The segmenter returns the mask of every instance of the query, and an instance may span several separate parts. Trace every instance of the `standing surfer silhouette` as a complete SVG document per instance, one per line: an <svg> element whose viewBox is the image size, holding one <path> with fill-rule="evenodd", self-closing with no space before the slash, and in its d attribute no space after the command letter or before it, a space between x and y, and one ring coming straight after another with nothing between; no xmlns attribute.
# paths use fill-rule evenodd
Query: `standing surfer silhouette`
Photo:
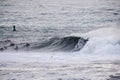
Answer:
<svg viewBox="0 0 120 80"><path fill-rule="evenodd" d="M16 31L16 26L14 24L13 29L13 31Z"/></svg>

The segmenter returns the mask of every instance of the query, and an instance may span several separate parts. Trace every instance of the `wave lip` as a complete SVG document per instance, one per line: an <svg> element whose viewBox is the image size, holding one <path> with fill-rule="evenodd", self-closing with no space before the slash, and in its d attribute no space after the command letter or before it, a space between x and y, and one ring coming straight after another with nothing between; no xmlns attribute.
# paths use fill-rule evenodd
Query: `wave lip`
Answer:
<svg viewBox="0 0 120 80"><path fill-rule="evenodd" d="M88 40L89 39L85 39L81 37L71 36L66 36L68 37L56 38L52 38L47 41L44 42L37 46L36 46L32 48L37 49L47 50L50 51L48 50L57 51L77 51L83 48L86 43Z"/></svg>

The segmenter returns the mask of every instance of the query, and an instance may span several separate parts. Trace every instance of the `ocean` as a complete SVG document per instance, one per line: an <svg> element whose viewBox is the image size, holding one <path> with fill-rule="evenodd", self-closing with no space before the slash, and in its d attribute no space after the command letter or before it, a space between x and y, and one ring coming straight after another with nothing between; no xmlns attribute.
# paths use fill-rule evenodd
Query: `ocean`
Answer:
<svg viewBox="0 0 120 80"><path fill-rule="evenodd" d="M63 37L70 34L75 33L81 33L86 32L100 28L107 27L115 27L119 28L120 24L120 1L118 0L100 0L102 1L96 0L91 0L93 1L85 0L60 0L15 0L0 0L0 41L7 40L12 40L12 41L17 43L34 42L39 42L43 40L45 40L52 37ZM16 32L13 32L13 25L15 25L17 30Z"/></svg>
<svg viewBox="0 0 120 80"><path fill-rule="evenodd" d="M119 80L120 78L120 38L120 0L0 0L0 80L28 80L26 79L33 80ZM13 26L15 26L16 31L13 31Z"/></svg>

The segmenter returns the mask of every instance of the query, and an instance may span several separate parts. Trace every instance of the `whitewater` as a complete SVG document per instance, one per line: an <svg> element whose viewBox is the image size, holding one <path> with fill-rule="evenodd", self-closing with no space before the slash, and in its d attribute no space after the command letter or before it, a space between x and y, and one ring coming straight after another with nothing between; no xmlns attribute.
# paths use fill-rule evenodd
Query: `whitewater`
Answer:
<svg viewBox="0 0 120 80"><path fill-rule="evenodd" d="M10 79L27 80L25 79L34 80L75 80L108 80L112 80L114 79L119 80L120 64L119 66L120 56L120 40L119 36L120 34L119 29L113 28L103 28L101 29L100 29L92 31L85 33L77 33L69 35L70 37L68 38L72 39L78 37L76 38L81 37L85 39L89 39L86 44L82 45L84 43L81 43L81 38L79 38L78 43L75 45L73 50L80 47L80 50L70 51L58 51L60 52L56 51L52 52L53 51L42 51L46 49L48 50L49 49L48 47L44 49L40 50L26 51L15 51L9 52L7 51L0 53L0 61L1 79L3 80ZM56 48L51 46L50 44L50 48ZM81 46L83 46L82 48L81 50ZM70 44L66 44L69 45L70 47ZM58 46L59 45L55 46L58 47ZM93 73L96 72L96 74ZM51 45L54 46L56 45Z"/></svg>
<svg viewBox="0 0 120 80"><path fill-rule="evenodd" d="M87 0L47 0L0 0L0 80L120 80L120 0L91 0L93 1ZM14 24L16 27L16 31L12 31Z"/></svg>

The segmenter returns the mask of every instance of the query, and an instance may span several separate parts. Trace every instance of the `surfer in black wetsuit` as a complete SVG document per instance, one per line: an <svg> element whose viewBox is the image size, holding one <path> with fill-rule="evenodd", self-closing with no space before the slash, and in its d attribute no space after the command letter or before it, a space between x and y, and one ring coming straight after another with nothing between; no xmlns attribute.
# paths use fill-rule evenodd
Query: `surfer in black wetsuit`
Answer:
<svg viewBox="0 0 120 80"><path fill-rule="evenodd" d="M5 48L0 48L0 51L3 51L4 49Z"/></svg>
<svg viewBox="0 0 120 80"><path fill-rule="evenodd" d="M13 31L16 31L16 26L14 24L13 29Z"/></svg>
<svg viewBox="0 0 120 80"><path fill-rule="evenodd" d="M28 43L27 43L23 46L28 47L31 45Z"/></svg>

